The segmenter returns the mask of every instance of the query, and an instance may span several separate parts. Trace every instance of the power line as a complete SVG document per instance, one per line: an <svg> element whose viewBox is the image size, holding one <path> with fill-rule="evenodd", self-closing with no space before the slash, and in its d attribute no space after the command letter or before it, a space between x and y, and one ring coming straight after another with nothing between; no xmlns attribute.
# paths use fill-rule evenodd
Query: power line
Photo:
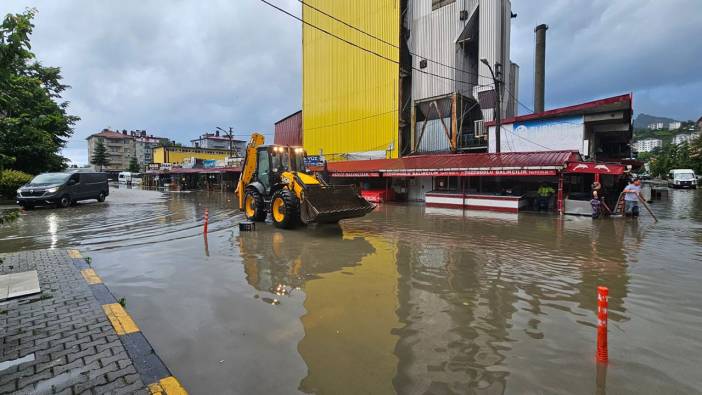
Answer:
<svg viewBox="0 0 702 395"><path fill-rule="evenodd" d="M313 127L314 128L307 128L303 130L307 131L319 129L330 127L338 126L341 125L355 122L376 117L394 112L398 111L398 109L394 109L392 110L375 114L368 116L360 118L354 119L349 120L336 123Z"/></svg>
<svg viewBox="0 0 702 395"><path fill-rule="evenodd" d="M304 0L296 0L305 6L314 10L344 25L369 37L377 40L385 44L393 47L397 49L402 49L397 45L387 41L382 38L367 32L320 9L312 5L307 4ZM490 79L491 77L486 76L476 73L460 69L429 58L414 52L410 51L408 52L412 55L418 57L432 63L455 70L462 73Z"/></svg>
<svg viewBox="0 0 702 395"><path fill-rule="evenodd" d="M301 22L302 23L333 37L350 45L373 55L400 66L400 62L385 56L377 52L359 45L332 33L320 27L308 22L280 7L265 0L258 0L263 3ZM419 69L411 65L411 69L415 70L421 73L448 80L453 82L457 82L478 87L490 86L492 85L481 85L466 81L460 80L454 78L443 76Z"/></svg>
<svg viewBox="0 0 702 395"><path fill-rule="evenodd" d="M534 114L534 110L530 108L521 102L512 92L508 87L504 86L504 88L515 101L530 113Z"/></svg>

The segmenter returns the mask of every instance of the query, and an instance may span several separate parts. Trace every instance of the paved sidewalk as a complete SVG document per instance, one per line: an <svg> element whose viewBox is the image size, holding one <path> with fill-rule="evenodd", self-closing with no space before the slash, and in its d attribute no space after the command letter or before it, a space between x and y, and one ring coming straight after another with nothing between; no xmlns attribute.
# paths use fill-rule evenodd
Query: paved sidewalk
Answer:
<svg viewBox="0 0 702 395"><path fill-rule="evenodd" d="M174 394L186 392L168 370L125 310L115 299L78 251L54 249L31 251L0 255L0 274L38 270L41 293L0 302L0 393L78 394L105 393L153 393Z"/></svg>

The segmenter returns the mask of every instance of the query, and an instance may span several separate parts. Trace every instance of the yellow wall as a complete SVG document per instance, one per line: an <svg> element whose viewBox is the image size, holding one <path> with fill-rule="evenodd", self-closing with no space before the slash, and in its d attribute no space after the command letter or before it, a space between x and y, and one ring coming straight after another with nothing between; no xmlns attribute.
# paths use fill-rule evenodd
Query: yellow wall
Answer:
<svg viewBox="0 0 702 395"><path fill-rule="evenodd" d="M304 146L309 155L318 155L321 149L330 160L340 159L333 154L387 149L389 144L393 143L392 157L398 157L398 101L399 65L349 45L308 25L303 25L303 120ZM399 0L308 0L307 3L349 24L395 45L399 45ZM399 62L399 50L347 27L312 9L303 5L303 19L351 42Z"/></svg>
<svg viewBox="0 0 702 395"><path fill-rule="evenodd" d="M206 160L223 160L228 156L228 152L225 150L212 150L189 147L157 147L153 149L153 162L158 164L165 163L178 164L183 162L187 158L195 157L196 158Z"/></svg>

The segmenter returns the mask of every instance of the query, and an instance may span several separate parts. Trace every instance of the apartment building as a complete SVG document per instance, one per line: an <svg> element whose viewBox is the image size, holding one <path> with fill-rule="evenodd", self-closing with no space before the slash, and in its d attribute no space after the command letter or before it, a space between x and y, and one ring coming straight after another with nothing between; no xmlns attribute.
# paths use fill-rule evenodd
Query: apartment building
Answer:
<svg viewBox="0 0 702 395"><path fill-rule="evenodd" d="M232 156L237 157L243 155L246 143L245 141L233 138L230 140L229 136L221 135L220 134L219 130L214 133L204 133L196 139L191 140L191 146L197 148L224 150L229 150L231 143Z"/></svg>
<svg viewBox="0 0 702 395"><path fill-rule="evenodd" d="M101 132L91 135L86 139L88 143L88 154L89 160L92 160L97 142L102 142L106 149L108 157L109 164L102 169L105 171L123 171L128 168L131 158L136 156L135 140L133 136L129 135L126 130L122 132L115 131L108 129L103 129Z"/></svg>
<svg viewBox="0 0 702 395"><path fill-rule="evenodd" d="M689 143L690 141L695 139L699 137L700 133L692 133L688 134L679 134L674 136L672 142L673 144L678 145L685 143Z"/></svg>
<svg viewBox="0 0 702 395"><path fill-rule="evenodd" d="M127 169L132 158L136 158L141 168L153 162L153 149L168 141L168 139L147 134L146 130L135 130L128 132L127 130L117 131L104 128L101 132L91 135L86 139L88 143L88 152L89 160L92 159L96 145L100 140L105 145L108 156L109 164L102 169L108 171L123 171Z"/></svg>
<svg viewBox="0 0 702 395"><path fill-rule="evenodd" d="M661 139L645 139L643 140L639 140L632 144L637 152L651 152L658 147L662 147L663 143Z"/></svg>

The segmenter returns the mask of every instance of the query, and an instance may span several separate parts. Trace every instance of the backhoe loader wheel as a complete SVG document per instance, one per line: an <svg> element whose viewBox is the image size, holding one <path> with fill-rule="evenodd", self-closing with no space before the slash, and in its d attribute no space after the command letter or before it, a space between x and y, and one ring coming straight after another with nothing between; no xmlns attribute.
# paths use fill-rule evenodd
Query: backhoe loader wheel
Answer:
<svg viewBox="0 0 702 395"><path fill-rule="evenodd" d="M299 202L292 192L287 189L281 189L273 195L271 203L271 213L275 227L289 229L295 227L299 222Z"/></svg>
<svg viewBox="0 0 702 395"><path fill-rule="evenodd" d="M265 220L266 214L265 207L263 199L261 195L258 191L254 190L247 190L244 197L244 212L247 219L252 221L256 221L260 222Z"/></svg>

